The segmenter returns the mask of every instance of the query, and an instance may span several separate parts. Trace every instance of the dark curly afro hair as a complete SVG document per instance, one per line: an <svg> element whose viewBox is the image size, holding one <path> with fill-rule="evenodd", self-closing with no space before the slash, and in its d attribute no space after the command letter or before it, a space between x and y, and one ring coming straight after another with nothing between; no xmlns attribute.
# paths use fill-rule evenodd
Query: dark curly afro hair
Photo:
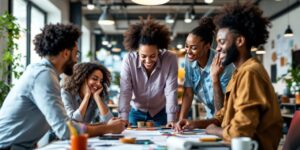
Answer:
<svg viewBox="0 0 300 150"><path fill-rule="evenodd" d="M56 23L58 24L51 24L47 25L42 29L42 33L36 35L34 40L33 41L35 48L34 50L36 51L38 55L42 57L47 56L55 56L65 49L72 49L75 45L76 42L81 35L81 33L80 29L76 26L71 24L67 25Z"/></svg>
<svg viewBox="0 0 300 150"><path fill-rule="evenodd" d="M208 17L203 17L205 18L201 18L199 22L199 23L200 24L189 33L197 36L203 41L206 43L207 43L211 44L213 40L215 33L215 29L216 27L214 23L212 18Z"/></svg>
<svg viewBox="0 0 300 150"><path fill-rule="evenodd" d="M215 22L219 29L220 28L228 28L235 33L240 34L244 36L246 40L246 45L249 50L252 46L257 47L262 44L266 43L267 40L269 36L269 32L266 28L271 27L270 21L265 17L262 16L263 12L263 11L256 6L250 3L250 2L243 3L245 4L236 3L233 5L226 5L217 17L216 16Z"/></svg>
<svg viewBox="0 0 300 150"><path fill-rule="evenodd" d="M139 23L135 24L129 26L128 30L124 33L124 39L123 43L124 47L128 50L134 50L132 51L138 50L140 44L145 45L156 45L158 49L167 49L170 42L170 33L167 27L156 22L155 21L154 19L149 16L146 21L142 18L141 18Z"/></svg>
<svg viewBox="0 0 300 150"><path fill-rule="evenodd" d="M63 88L67 91L73 95L74 95L78 94L81 87L84 83L85 81L94 71L99 70L102 72L103 76L102 87L103 85L103 90L100 94L100 95L103 99L106 96L108 96L108 89L111 83L111 74L108 69L104 66L96 62L87 62L85 63L80 63L75 65L73 69L74 73L70 76L66 76L64 80L64 83Z"/></svg>

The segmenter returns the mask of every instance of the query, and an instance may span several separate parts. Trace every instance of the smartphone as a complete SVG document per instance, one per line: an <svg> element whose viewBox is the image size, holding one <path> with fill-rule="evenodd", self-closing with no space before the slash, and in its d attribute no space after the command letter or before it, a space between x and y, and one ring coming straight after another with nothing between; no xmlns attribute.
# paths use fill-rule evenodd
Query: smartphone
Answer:
<svg viewBox="0 0 300 150"><path fill-rule="evenodd" d="M107 135L99 136L99 139L102 140L119 140L119 139L124 137L124 135L120 135L119 134L115 135Z"/></svg>

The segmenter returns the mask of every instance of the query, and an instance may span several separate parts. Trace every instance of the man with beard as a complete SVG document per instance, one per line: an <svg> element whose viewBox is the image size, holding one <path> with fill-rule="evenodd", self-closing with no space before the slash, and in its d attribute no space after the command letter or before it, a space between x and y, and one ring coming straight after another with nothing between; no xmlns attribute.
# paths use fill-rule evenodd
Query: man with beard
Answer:
<svg viewBox="0 0 300 150"><path fill-rule="evenodd" d="M219 64L225 66L231 63L235 65L236 69L231 78L226 89L224 104L223 108L215 115L214 119L208 120L193 121L183 120L176 125L176 130L180 131L187 128L206 128L206 133L221 136L225 141L229 141L235 137L249 137L255 140L259 143L259 149L276 150L278 146L282 133L282 120L279 107L275 93L269 77L262 64L255 58L251 57L251 47L257 47L266 42L269 33L267 29L270 25L269 20L262 16L262 11L256 6L249 3L242 4L238 4L225 6L220 14L216 19L216 23L219 29L217 35L217 51L220 55L218 59Z"/></svg>
<svg viewBox="0 0 300 150"><path fill-rule="evenodd" d="M59 74L65 73L67 75L72 75L73 71L73 66L77 61L77 54L78 52L77 41L81 34L79 28L73 25L68 25L58 24L54 25L50 24L45 26L41 33L36 36L34 40L35 50L43 59L39 62L28 66L20 79L11 90L5 100L0 111L0 149L34 149L37 142L50 128L53 130L60 139L66 139L70 137L70 134L66 124L70 119L68 118L61 99L59 81ZM72 124L78 129L83 129L85 128L90 137L95 136L102 135L106 133L121 133L125 127L125 123L117 118L109 122L105 125L85 125L75 122Z"/></svg>

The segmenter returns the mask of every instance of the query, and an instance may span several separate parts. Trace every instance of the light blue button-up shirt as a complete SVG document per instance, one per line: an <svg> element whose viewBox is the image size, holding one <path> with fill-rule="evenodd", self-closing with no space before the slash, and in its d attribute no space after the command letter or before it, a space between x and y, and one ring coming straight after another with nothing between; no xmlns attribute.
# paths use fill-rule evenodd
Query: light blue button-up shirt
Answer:
<svg viewBox="0 0 300 150"><path fill-rule="evenodd" d="M29 65L19 80L11 90L5 100L0 111L0 148L8 147L9 146L16 149L33 149L38 140L51 128L61 140L69 138L69 131L66 124L68 118L62 102L60 93L59 76L53 65L46 59L42 59L40 62Z"/></svg>
<svg viewBox="0 0 300 150"><path fill-rule="evenodd" d="M205 104L206 114L206 118L212 118L214 114L214 104L213 89L212 80L210 74L211 65L214 57L216 53L214 50L210 50L209 58L205 68L201 69L197 62L197 61L190 62L187 57L186 55L185 60L185 74L184 87L192 87L194 94L196 97L196 99ZM235 67L231 64L225 68L221 76L220 80L223 93L225 93L225 90L228 83L231 78L232 73L235 69Z"/></svg>
<svg viewBox="0 0 300 150"><path fill-rule="evenodd" d="M109 109L108 113L105 115L100 115L100 114L99 110L95 101L91 96L91 100L90 98L86 111L85 116L82 116L79 109L82 100L79 95L80 94L74 95L73 95L69 92L65 90L62 87L61 92L62 98L64 105L65 108L69 117L74 120L81 122L90 123L95 123L95 120L98 116L101 123L102 122L108 122L113 116L113 115Z"/></svg>

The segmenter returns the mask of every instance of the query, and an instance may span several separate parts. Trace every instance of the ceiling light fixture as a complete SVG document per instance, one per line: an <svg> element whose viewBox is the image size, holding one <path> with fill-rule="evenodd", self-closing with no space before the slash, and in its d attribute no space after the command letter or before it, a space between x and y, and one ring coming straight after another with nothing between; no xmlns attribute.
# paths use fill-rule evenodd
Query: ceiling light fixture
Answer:
<svg viewBox="0 0 300 150"><path fill-rule="evenodd" d="M102 37L102 45L109 45L110 44L106 35Z"/></svg>
<svg viewBox="0 0 300 150"><path fill-rule="evenodd" d="M89 10L93 10L95 7L94 3L93 5L93 0L89 0L88 5L87 3L87 7Z"/></svg>
<svg viewBox="0 0 300 150"><path fill-rule="evenodd" d="M191 15L191 19L194 20L196 16L195 10L193 6L191 6L191 10L190 15Z"/></svg>
<svg viewBox="0 0 300 150"><path fill-rule="evenodd" d="M192 21L190 13L188 11L185 13L185 17L184 22L187 23L191 23Z"/></svg>
<svg viewBox="0 0 300 150"><path fill-rule="evenodd" d="M289 24L287 28L285 31L284 36L287 37L293 37L293 32Z"/></svg>
<svg viewBox="0 0 300 150"><path fill-rule="evenodd" d="M142 5L161 5L166 3L170 1L171 0L132 0L132 2Z"/></svg>
<svg viewBox="0 0 300 150"><path fill-rule="evenodd" d="M285 31L284 36L287 37L292 37L293 36L293 32L290 26L290 24L289 19L290 21L289 16L289 11L287 15L288 15L288 25L286 30ZM289 0L288 1L288 6L286 7L289 7Z"/></svg>
<svg viewBox="0 0 300 150"><path fill-rule="evenodd" d="M190 9L186 11L184 21L186 23L191 23L194 18L195 18L196 14L193 6L192 5Z"/></svg>
<svg viewBox="0 0 300 150"><path fill-rule="evenodd" d="M261 46L258 46L257 50L254 52L257 54L265 54L266 52L266 51L263 45L259 45Z"/></svg>
<svg viewBox="0 0 300 150"><path fill-rule="evenodd" d="M205 3L209 4L213 3L214 0L204 0Z"/></svg>
<svg viewBox="0 0 300 150"><path fill-rule="evenodd" d="M175 22L174 17L170 14L168 13L165 18L166 23L173 24Z"/></svg>
<svg viewBox="0 0 300 150"><path fill-rule="evenodd" d="M113 25L115 23L113 18L111 14L110 15L110 10L109 6L105 6L105 7L101 15L100 16L99 21L98 19L98 24L103 25Z"/></svg>

